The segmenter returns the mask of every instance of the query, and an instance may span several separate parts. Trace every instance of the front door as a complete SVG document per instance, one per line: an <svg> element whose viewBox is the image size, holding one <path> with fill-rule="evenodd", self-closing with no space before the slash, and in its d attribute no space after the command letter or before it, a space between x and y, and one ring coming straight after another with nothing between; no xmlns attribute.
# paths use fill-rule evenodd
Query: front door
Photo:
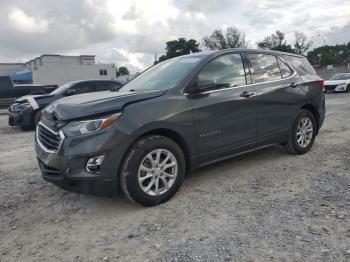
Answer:
<svg viewBox="0 0 350 262"><path fill-rule="evenodd" d="M197 147L199 156L199 162L206 162L240 152L255 148L256 140L256 108L254 100L255 94L255 86L247 86L246 74L241 55L240 53L230 53L218 57L211 61L202 69L198 75L198 85L208 85L208 89L203 89L199 94L191 95L187 95L193 108Z"/></svg>

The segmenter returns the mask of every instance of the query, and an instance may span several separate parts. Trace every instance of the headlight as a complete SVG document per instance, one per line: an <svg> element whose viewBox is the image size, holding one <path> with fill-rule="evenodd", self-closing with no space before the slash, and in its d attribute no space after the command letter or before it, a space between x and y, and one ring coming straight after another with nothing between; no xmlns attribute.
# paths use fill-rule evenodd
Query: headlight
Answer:
<svg viewBox="0 0 350 262"><path fill-rule="evenodd" d="M346 84L340 84L336 86L338 87L337 88L345 89L346 88Z"/></svg>
<svg viewBox="0 0 350 262"><path fill-rule="evenodd" d="M63 128L63 132L69 136L88 134L105 128L109 126L117 120L121 115L121 113L116 113L118 114L114 114L96 119L79 121L73 121L69 123Z"/></svg>

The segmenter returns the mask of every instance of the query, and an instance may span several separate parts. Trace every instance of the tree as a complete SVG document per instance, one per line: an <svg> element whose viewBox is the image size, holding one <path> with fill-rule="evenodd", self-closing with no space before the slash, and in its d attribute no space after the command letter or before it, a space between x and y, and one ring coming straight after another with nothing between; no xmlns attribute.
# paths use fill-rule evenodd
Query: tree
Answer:
<svg viewBox="0 0 350 262"><path fill-rule="evenodd" d="M155 61L155 63L179 56L188 54L193 53L199 52L201 51L199 48L199 43L195 40L193 39L187 40L184 38L179 38L176 40L174 40L166 42L166 49L165 47L166 53L167 54L160 56L158 61Z"/></svg>
<svg viewBox="0 0 350 262"><path fill-rule="evenodd" d="M311 64L318 65L329 65L343 63L350 63L350 41L346 44L336 45L332 46L326 45L316 48L309 52L308 51L307 57Z"/></svg>
<svg viewBox="0 0 350 262"><path fill-rule="evenodd" d="M203 39L203 43L206 48L213 50L218 50L230 48L245 48L249 45L245 38L245 34L240 32L237 28L231 27L230 27L224 32L220 29L221 30L216 30L209 36L204 37Z"/></svg>
<svg viewBox="0 0 350 262"><path fill-rule="evenodd" d="M269 36L265 37L263 41L257 43L258 47L262 49L268 49L272 50L288 52L293 53L294 51L291 46L292 45L287 44L286 40L285 39L285 34L282 32L278 30L274 33L276 34L272 34Z"/></svg>
<svg viewBox="0 0 350 262"><path fill-rule="evenodd" d="M129 75L130 73L128 69L126 68L128 67L122 66L121 67L120 66L118 70L117 68L117 76Z"/></svg>
<svg viewBox="0 0 350 262"><path fill-rule="evenodd" d="M312 44L312 41L307 41L307 39L306 35L300 32L296 31L295 32L294 48L294 52L297 54L303 54L307 52L310 48Z"/></svg>

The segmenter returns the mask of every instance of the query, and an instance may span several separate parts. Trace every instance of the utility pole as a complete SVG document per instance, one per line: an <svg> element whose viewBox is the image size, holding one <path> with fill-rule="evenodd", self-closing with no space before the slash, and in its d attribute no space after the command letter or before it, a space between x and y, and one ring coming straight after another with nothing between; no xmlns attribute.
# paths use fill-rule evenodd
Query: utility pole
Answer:
<svg viewBox="0 0 350 262"><path fill-rule="evenodd" d="M157 57L157 53L154 53L154 66L157 62L158 58Z"/></svg>

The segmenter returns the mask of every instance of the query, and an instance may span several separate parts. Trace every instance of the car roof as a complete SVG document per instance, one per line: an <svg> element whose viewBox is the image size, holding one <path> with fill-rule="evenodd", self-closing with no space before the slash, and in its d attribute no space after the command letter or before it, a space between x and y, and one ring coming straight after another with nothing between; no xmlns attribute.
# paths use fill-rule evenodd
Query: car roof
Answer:
<svg viewBox="0 0 350 262"><path fill-rule="evenodd" d="M338 73L334 75L350 75L350 73L345 73L347 72L343 73Z"/></svg>
<svg viewBox="0 0 350 262"><path fill-rule="evenodd" d="M83 79L85 80L80 80L70 81L70 83L75 83L90 82L107 82L105 81L109 82L124 83L127 81L123 80L118 80L102 79Z"/></svg>
<svg viewBox="0 0 350 262"><path fill-rule="evenodd" d="M35 84L14 84L14 86L31 86L35 87L34 86L38 87L47 86L51 86L49 85Z"/></svg>
<svg viewBox="0 0 350 262"><path fill-rule="evenodd" d="M210 56L214 56L226 53L233 52L256 52L268 54L277 55L286 55L298 57L303 58L304 56L296 54L278 51L261 49L238 48L228 48L230 49L214 50L208 50L200 52L188 54L180 57L195 57Z"/></svg>

